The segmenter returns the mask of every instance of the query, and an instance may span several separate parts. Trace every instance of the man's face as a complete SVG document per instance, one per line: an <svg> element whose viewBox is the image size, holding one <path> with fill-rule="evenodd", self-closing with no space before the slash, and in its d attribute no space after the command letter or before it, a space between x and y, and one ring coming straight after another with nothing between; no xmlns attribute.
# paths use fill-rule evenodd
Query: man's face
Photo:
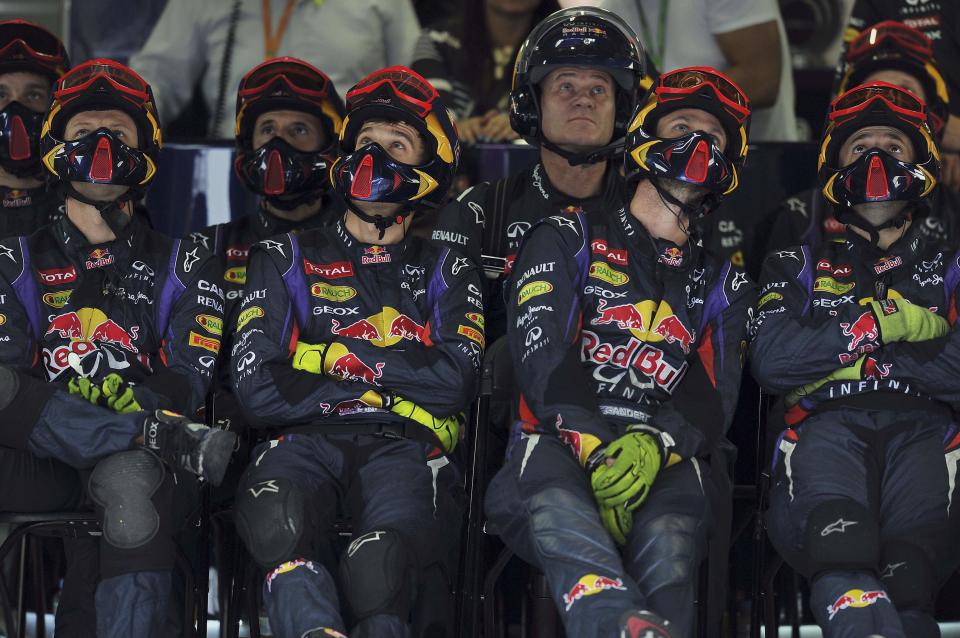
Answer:
<svg viewBox="0 0 960 638"><path fill-rule="evenodd" d="M928 100L922 83L914 76L901 70L891 69L876 71L865 78L864 83L885 82L899 87L912 93L924 101Z"/></svg>
<svg viewBox="0 0 960 638"><path fill-rule="evenodd" d="M356 145L357 149L372 143L376 143L383 147L394 160L411 165L420 165L425 159L425 144L419 132L412 126L403 122L389 122L382 120L368 120L362 126L357 136Z"/></svg>
<svg viewBox="0 0 960 638"><path fill-rule="evenodd" d="M911 140L901 130L888 126L869 126L860 129L853 133L842 145L839 152L839 165L848 166L854 162L864 153L873 148L880 148L898 159L908 162L913 162L915 158L915 152Z"/></svg>
<svg viewBox="0 0 960 638"><path fill-rule="evenodd" d="M562 148L575 152L599 148L609 143L612 139L615 120L615 85L612 77L606 72L591 68L570 66L554 69L541 82L541 105L542 127L544 137Z"/></svg>
<svg viewBox="0 0 960 638"><path fill-rule="evenodd" d="M320 150L327 144L327 137L321 119L315 115L299 111L283 110L265 112L257 117L253 130L252 141L253 148L258 149L274 137L279 137L301 152L312 152Z"/></svg>
<svg viewBox="0 0 960 638"><path fill-rule="evenodd" d="M107 110L105 111L84 111L76 114L67 121L64 136L66 141L76 140L101 128L106 128L113 132L123 143L133 148L137 148L139 144L137 127L130 115L120 110ZM72 182L73 186L83 195L97 201L108 201L115 200L128 190L127 186L103 184L95 184L84 182Z"/></svg>
<svg viewBox="0 0 960 638"><path fill-rule="evenodd" d="M38 113L44 113L49 106L52 94L52 85L50 79L42 75L28 72L12 72L0 74L0 109L5 108L10 102L15 101Z"/></svg>
<svg viewBox="0 0 960 638"><path fill-rule="evenodd" d="M681 137L693 131L700 131L711 135L716 138L717 142L721 149L726 150L727 140L726 132L717 117L712 114L700 109L690 108L683 108L671 112L661 118L657 123L656 136L662 139L671 139Z"/></svg>

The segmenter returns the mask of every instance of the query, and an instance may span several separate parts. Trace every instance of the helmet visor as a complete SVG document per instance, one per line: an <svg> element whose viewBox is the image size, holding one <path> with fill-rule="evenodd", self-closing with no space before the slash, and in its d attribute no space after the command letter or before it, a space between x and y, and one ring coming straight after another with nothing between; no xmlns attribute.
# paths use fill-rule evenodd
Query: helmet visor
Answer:
<svg viewBox="0 0 960 638"><path fill-rule="evenodd" d="M59 39L47 30L26 21L12 20L0 22L0 43L4 43L0 49L0 59L4 60L15 59L32 59L46 66L53 66L64 65L66 61L65 51Z"/></svg>
<svg viewBox="0 0 960 638"><path fill-rule="evenodd" d="M882 48L900 51L926 61L933 57L932 41L924 34L897 21L885 21L876 24L860 33L849 45L846 56L848 62L856 63L860 59Z"/></svg>
<svg viewBox="0 0 960 638"><path fill-rule="evenodd" d="M394 66L374 73L363 79L347 93L346 100L347 111L351 111L377 97L386 97L396 99L402 102L421 119L426 117L433 109L433 103L438 97L437 90L421 76L406 68Z"/></svg>
<svg viewBox="0 0 960 638"><path fill-rule="evenodd" d="M61 78L55 96L57 100L65 101L85 91L96 82L102 80L108 82L113 88L139 104L145 104L150 100L149 87L141 77L125 66L112 60L91 60L76 67Z"/></svg>
<svg viewBox="0 0 960 638"><path fill-rule="evenodd" d="M713 69L702 67L693 67L674 71L661 76L660 84L655 91L662 101L667 101L694 94L706 87L711 89L733 118L742 124L750 115L749 100L743 91L729 78L723 74Z"/></svg>
<svg viewBox="0 0 960 638"><path fill-rule="evenodd" d="M285 84L291 93L312 98L324 98L330 93L330 79L316 68L303 62L289 58L277 58L263 63L250 71L243 79L239 92L239 96L244 99L254 97L271 89L279 82Z"/></svg>
<svg viewBox="0 0 960 638"><path fill-rule="evenodd" d="M831 122L844 119L865 111L879 102L885 104L888 109L919 128L927 119L926 108L923 102L912 93L891 84L881 82L877 82L853 88L835 99L831 106L829 117Z"/></svg>

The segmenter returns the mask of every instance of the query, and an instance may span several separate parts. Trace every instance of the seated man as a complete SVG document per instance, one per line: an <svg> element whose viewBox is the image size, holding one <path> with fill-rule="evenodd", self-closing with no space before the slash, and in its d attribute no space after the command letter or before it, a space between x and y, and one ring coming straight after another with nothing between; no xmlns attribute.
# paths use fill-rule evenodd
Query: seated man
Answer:
<svg viewBox="0 0 960 638"><path fill-rule="evenodd" d="M484 342L479 275L467 258L407 233L414 214L444 202L460 153L455 130L432 85L409 69L394 66L368 76L347 93L347 112L340 138L340 153L331 170L332 182L350 210L332 226L265 240L252 248L234 342L231 368L236 395L254 427L269 428L280 435L254 452L254 461L241 480L236 502L237 528L253 557L268 572L262 591L273 631L283 638L342 636L351 625L350 637L405 637L421 571L443 557L460 521L434 521L438 506L437 475L459 439L460 415L472 399ZM339 598L334 578L336 559L326 540L343 510L351 516L354 539L339 561Z"/></svg>
<svg viewBox="0 0 960 638"><path fill-rule="evenodd" d="M753 374L767 391L785 394L787 425L776 444L767 524L771 541L788 563L811 581L811 611L827 638L930 638L941 635L931 613L938 588L960 562L960 516L952 505L958 496L955 483L960 445L951 411L960 399L960 352L955 328L960 262L948 245L924 232L922 220L937 182L940 155L927 124L924 104L912 94L885 82L853 87L833 102L820 152L819 173L823 194L847 232L845 241L791 247L771 254L765 264L751 348Z"/></svg>
<svg viewBox="0 0 960 638"><path fill-rule="evenodd" d="M697 575L714 519L713 509L729 499L722 449L738 395L748 309L754 301L754 287L740 269L707 254L691 234L691 223L714 209L724 195L734 191L747 149L748 99L727 77L710 68L688 68L665 74L646 104L638 108L628 130L624 169L630 198L596 215L551 216L532 230L515 262L508 309L508 337L521 392L518 421L504 468L494 478L486 500L486 512L507 546L543 571L569 637L692 637ZM695 403L671 400L679 384L697 376L701 390Z"/></svg>
<svg viewBox="0 0 960 638"><path fill-rule="evenodd" d="M162 139L149 86L130 69L111 60L92 60L62 76L43 127L44 166L62 181L66 194L66 216L29 236L2 240L0 270L0 362L19 369L2 404L12 418L4 421L7 438L3 455L17 455L23 471L56 478L25 489L32 491L79 483L76 473L40 459L53 458L79 470L96 466L89 478L88 494L102 512L101 577L96 593L98 636L155 636L165 617L175 555L172 537L178 526L169 518L176 489L192 497L196 482L173 479L161 461L219 483L236 439L232 434L180 423L165 426L162 408L193 414L203 403L219 344L223 298L216 282L216 265L210 254L151 230L131 211L155 172ZM75 406L80 397L96 405L96 416ZM51 383L39 385L25 373L46 377ZM157 411L157 417L145 419L142 410ZM31 473L12 478L22 484ZM17 498L13 490L5 490L5 498ZM69 402L62 391L78 395Z"/></svg>
<svg viewBox="0 0 960 638"><path fill-rule="evenodd" d="M50 105L55 83L69 67L66 50L58 38L41 26L23 20L0 20L0 237L28 235L41 226L61 216L63 201L41 163L40 135L45 113Z"/></svg>
<svg viewBox="0 0 960 638"><path fill-rule="evenodd" d="M933 44L923 33L898 22L886 21L866 29L849 45L844 59L838 94L852 87L871 82L888 82L913 93L927 104L928 124L938 144L942 138L948 114L949 97L944 80L933 58ZM835 218L833 207L824 198L820 189L814 186L785 200L774 213L773 228L765 243L767 253L802 244L814 247L825 241L844 241L847 227ZM960 240L956 213L951 210L951 200L941 188L937 190L938 201L923 222L931 234L954 241Z"/></svg>

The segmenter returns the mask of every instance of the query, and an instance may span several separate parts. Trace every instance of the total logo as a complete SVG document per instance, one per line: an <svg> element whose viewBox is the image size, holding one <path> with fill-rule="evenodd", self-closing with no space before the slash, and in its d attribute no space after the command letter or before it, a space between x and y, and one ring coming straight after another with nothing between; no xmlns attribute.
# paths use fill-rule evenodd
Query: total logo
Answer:
<svg viewBox="0 0 960 638"><path fill-rule="evenodd" d="M49 285L57 285L75 282L77 278L77 274L75 266L71 265L65 268L55 268L43 270L39 270L38 274L43 283Z"/></svg>
<svg viewBox="0 0 960 638"><path fill-rule="evenodd" d="M605 299L600 299L597 306L597 315L590 320L590 324L596 326L614 324L621 330L627 330L640 341L653 342L665 341L670 344L678 343L684 353L688 353L695 338L695 332L687 329L674 313L667 302L662 301L658 304L652 300L646 300L633 304L609 305Z"/></svg>
<svg viewBox="0 0 960 638"><path fill-rule="evenodd" d="M611 578L594 574L589 574L580 578L570 591L563 595L563 601L565 605L565 611L569 612L570 610L577 601L585 597L596 595L608 590L619 590L624 591L626 589L621 578Z"/></svg>
<svg viewBox="0 0 960 638"><path fill-rule="evenodd" d="M127 331L97 308L85 308L52 316L49 320L45 336L70 341L66 344L44 350L44 359L52 379L70 367L68 359L71 352L82 358L99 349L97 344L109 344L119 349L138 356L144 365L149 364L146 356L140 354L134 343L138 336L139 326L133 326Z"/></svg>
<svg viewBox="0 0 960 638"><path fill-rule="evenodd" d="M605 239L596 239L591 242L591 250L593 254L597 254L606 257L609 262L623 266L627 266L628 262L628 252L623 249L615 249L610 247Z"/></svg>
<svg viewBox="0 0 960 638"><path fill-rule="evenodd" d="M364 253L361 257L361 263L365 265L387 263L391 262L391 255L385 247L377 245L373 245L368 247L364 248Z"/></svg>
<svg viewBox="0 0 960 638"><path fill-rule="evenodd" d="M381 312L346 325L342 325L338 319L331 319L331 331L338 336L369 341L374 345L380 347L389 347L405 339L420 342L429 343L428 329L411 318L391 307L384 307Z"/></svg>
<svg viewBox="0 0 960 638"><path fill-rule="evenodd" d="M333 279L347 277L352 277L354 274L352 262L346 261L342 261L325 264L316 264L304 258L304 271L306 275L316 275L328 279Z"/></svg>

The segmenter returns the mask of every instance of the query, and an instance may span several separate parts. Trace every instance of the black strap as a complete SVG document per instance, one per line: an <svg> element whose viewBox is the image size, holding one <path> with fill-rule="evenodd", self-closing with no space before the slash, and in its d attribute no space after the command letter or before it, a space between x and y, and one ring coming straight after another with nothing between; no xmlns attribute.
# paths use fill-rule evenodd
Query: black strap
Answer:
<svg viewBox="0 0 960 638"><path fill-rule="evenodd" d="M233 52L237 29L243 0L234 0L225 42L218 87L218 96L215 106L211 129L208 133L210 137L217 138L217 130L224 114L226 96L230 70L232 63Z"/></svg>
<svg viewBox="0 0 960 638"><path fill-rule="evenodd" d="M519 175L513 174L504 179L495 181L492 189L487 188L484 210L489 212L483 228L482 258L484 270L489 272L492 276L499 276L504 272L506 264L505 255L506 249L505 242L506 228L508 220L508 197L511 202L519 198L523 183Z"/></svg>

